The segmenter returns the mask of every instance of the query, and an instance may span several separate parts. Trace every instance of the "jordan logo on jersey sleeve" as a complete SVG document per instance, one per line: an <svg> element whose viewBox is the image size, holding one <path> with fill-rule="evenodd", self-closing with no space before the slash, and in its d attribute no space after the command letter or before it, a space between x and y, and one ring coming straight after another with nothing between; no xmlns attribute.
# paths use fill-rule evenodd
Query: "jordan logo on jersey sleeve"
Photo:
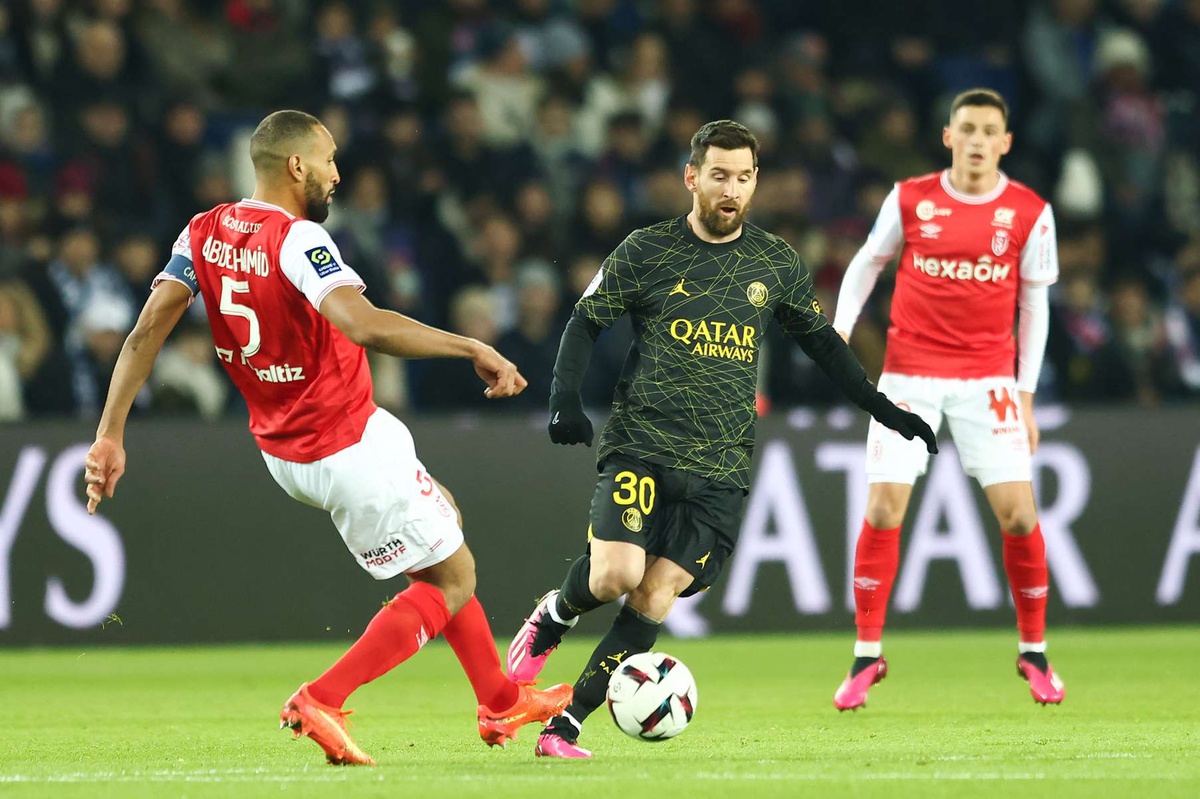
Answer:
<svg viewBox="0 0 1200 799"><path fill-rule="evenodd" d="M342 269L327 247L323 245L306 251L305 255L316 272L319 277L323 278L338 272Z"/></svg>

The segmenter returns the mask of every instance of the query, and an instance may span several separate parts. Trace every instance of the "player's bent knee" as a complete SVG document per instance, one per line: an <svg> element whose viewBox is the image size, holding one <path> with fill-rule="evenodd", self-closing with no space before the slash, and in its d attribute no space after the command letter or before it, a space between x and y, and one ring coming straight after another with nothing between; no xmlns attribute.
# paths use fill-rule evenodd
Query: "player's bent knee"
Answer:
<svg viewBox="0 0 1200 799"><path fill-rule="evenodd" d="M1002 531L1012 535L1028 535L1034 530L1038 522L1036 515L1023 510L1006 513L998 513L997 517Z"/></svg>
<svg viewBox="0 0 1200 799"><path fill-rule="evenodd" d="M608 602L628 593L636 588L641 581L644 571L625 564L598 564L593 560L589 577L589 588L597 599Z"/></svg>

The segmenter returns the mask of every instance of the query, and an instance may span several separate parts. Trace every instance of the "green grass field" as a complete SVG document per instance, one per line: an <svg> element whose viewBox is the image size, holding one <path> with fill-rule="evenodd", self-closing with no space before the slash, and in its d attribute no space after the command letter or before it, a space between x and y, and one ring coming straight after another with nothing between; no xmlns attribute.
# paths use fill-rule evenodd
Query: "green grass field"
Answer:
<svg viewBox="0 0 1200 799"><path fill-rule="evenodd" d="M806 635L661 641L659 647L683 659L697 676L700 703L691 728L674 741L652 745L623 737L602 710L592 717L582 742L598 752L591 762L550 762L532 757L533 726L506 750L486 748L475 736L473 697L448 647L440 643L352 697L357 741L382 764L376 768L329 768L315 744L276 729L278 708L299 682L320 672L341 650L329 645L246 646L214 648L13 650L0 652L0 796L7 797L429 797L670 797L803 796L827 797L1136 796L1151 798L1200 796L1200 692L1195 679L1200 627L1058 630L1051 640L1051 658L1069 688L1060 708L1035 706L1014 668L1014 636L1007 632L948 632L889 635L890 676L874 689L868 710L838 714L830 699L850 660L848 636ZM569 641L552 658L545 677L570 682L593 642Z"/></svg>

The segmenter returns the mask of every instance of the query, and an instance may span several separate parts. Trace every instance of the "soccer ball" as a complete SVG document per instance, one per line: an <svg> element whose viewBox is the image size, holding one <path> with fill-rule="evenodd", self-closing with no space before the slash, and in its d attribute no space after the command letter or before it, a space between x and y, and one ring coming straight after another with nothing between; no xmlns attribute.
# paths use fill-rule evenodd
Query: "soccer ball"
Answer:
<svg viewBox="0 0 1200 799"><path fill-rule="evenodd" d="M617 727L631 737L649 741L665 740L681 733L691 721L697 705L698 697L695 681L689 669L680 660L661 652L646 652L633 655L625 659L610 676L607 692L607 705Z"/></svg>

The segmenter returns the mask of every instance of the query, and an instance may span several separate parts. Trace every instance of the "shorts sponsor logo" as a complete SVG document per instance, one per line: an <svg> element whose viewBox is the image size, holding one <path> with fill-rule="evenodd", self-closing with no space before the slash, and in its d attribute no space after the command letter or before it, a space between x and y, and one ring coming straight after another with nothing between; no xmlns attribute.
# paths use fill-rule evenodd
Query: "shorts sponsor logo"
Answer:
<svg viewBox="0 0 1200 799"><path fill-rule="evenodd" d="M621 519L624 526L632 532L637 533L643 529L643 517L640 511L636 508L630 507L623 512Z"/></svg>
<svg viewBox="0 0 1200 799"><path fill-rule="evenodd" d="M305 255L316 272L319 277L323 278L341 271L341 267L330 251L326 246L322 245L306 251Z"/></svg>
<svg viewBox="0 0 1200 799"><path fill-rule="evenodd" d="M358 555L366 567L385 565L397 559L406 552L406 545L400 540L392 538L379 547L368 550Z"/></svg>
<svg viewBox="0 0 1200 799"><path fill-rule="evenodd" d="M755 281L748 286L747 291L747 297L750 303L755 307L761 308L767 304L769 293L767 287L761 282Z"/></svg>
<svg viewBox="0 0 1200 799"><path fill-rule="evenodd" d="M999 393L994 389L988 390L989 403L989 407L996 416L998 422L1002 423L1006 421L1010 412L1015 422L1018 418L1018 411L1016 403L1011 394L1008 388L1002 388Z"/></svg>

